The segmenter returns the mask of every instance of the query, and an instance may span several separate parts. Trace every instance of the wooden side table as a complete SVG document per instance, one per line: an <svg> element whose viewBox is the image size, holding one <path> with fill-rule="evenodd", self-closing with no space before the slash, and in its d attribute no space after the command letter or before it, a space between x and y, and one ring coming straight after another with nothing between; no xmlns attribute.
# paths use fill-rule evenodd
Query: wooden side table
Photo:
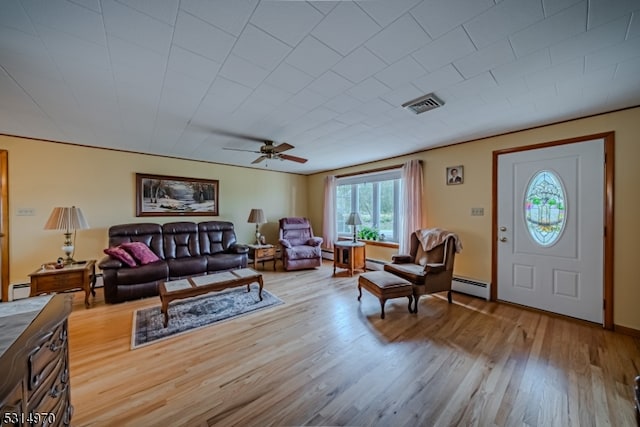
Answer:
<svg viewBox="0 0 640 427"><path fill-rule="evenodd" d="M336 268L341 268L348 269L350 276L353 276L354 270L358 270L365 271L366 261L366 244L361 242L343 241L334 242L334 267L333 274L336 275Z"/></svg>
<svg viewBox="0 0 640 427"><path fill-rule="evenodd" d="M81 289L85 291L85 307L90 308L89 297L90 292L95 296L95 260L89 260L81 264L70 264L58 269L51 269L44 266L30 274L31 288L30 296L34 296L43 293L60 292L68 290Z"/></svg>
<svg viewBox="0 0 640 427"><path fill-rule="evenodd" d="M257 263L261 261L264 269L264 261L273 261L273 270L276 271L276 248L272 245L261 245L249 244L249 255L253 260L253 268L257 269Z"/></svg>

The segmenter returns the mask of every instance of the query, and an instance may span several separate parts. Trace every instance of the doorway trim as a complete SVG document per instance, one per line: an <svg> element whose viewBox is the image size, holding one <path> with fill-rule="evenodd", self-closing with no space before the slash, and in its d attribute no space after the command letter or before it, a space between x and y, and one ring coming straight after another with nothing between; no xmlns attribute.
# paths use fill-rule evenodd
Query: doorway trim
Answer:
<svg viewBox="0 0 640 427"><path fill-rule="evenodd" d="M490 301L497 301L498 269L498 261L497 257L498 249L498 210L498 160L501 155L561 145L577 143L598 139L604 140L604 224L603 253L604 257L603 274L603 307L604 329L614 330L613 312L614 308L613 301L613 289L614 231L614 214L613 210L614 190L614 131L549 142L536 144L493 151L492 174L492 253Z"/></svg>
<svg viewBox="0 0 640 427"><path fill-rule="evenodd" d="M9 302L9 282L10 278L9 271L9 221L8 198L8 150L0 150L0 239L0 278L2 285L2 302Z"/></svg>

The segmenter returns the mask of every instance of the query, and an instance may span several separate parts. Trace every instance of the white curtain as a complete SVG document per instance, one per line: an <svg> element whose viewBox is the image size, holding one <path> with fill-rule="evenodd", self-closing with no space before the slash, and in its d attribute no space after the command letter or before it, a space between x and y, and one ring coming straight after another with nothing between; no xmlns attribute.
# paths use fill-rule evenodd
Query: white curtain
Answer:
<svg viewBox="0 0 640 427"><path fill-rule="evenodd" d="M402 189L401 196L402 200L401 205L400 234L399 239L399 254L408 254L410 250L410 237L411 233L422 228L423 185L423 174L421 160L410 160L403 164L401 175Z"/></svg>
<svg viewBox="0 0 640 427"><path fill-rule="evenodd" d="M336 200L336 176L330 175L325 178L324 199L323 228L323 232L324 246L329 249L333 249L333 244L336 239L336 226L337 222L336 215L336 208L335 204Z"/></svg>

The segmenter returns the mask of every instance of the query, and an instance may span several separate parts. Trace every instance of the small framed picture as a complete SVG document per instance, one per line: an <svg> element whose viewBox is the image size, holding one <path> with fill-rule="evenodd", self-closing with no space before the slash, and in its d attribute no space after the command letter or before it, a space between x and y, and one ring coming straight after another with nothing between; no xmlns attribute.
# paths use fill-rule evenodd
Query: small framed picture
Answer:
<svg viewBox="0 0 640 427"><path fill-rule="evenodd" d="M457 166L446 167L446 179L447 185L456 185L464 183L464 170L462 165Z"/></svg>

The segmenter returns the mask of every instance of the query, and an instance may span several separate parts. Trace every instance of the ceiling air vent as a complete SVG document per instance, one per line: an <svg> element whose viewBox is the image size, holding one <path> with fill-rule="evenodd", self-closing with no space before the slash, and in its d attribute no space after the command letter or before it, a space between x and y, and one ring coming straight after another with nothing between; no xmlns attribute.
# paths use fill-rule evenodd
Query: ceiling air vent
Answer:
<svg viewBox="0 0 640 427"><path fill-rule="evenodd" d="M416 114L418 114L440 107L444 105L444 102L437 97L434 93L428 94L410 101L403 104L402 107L409 109Z"/></svg>

